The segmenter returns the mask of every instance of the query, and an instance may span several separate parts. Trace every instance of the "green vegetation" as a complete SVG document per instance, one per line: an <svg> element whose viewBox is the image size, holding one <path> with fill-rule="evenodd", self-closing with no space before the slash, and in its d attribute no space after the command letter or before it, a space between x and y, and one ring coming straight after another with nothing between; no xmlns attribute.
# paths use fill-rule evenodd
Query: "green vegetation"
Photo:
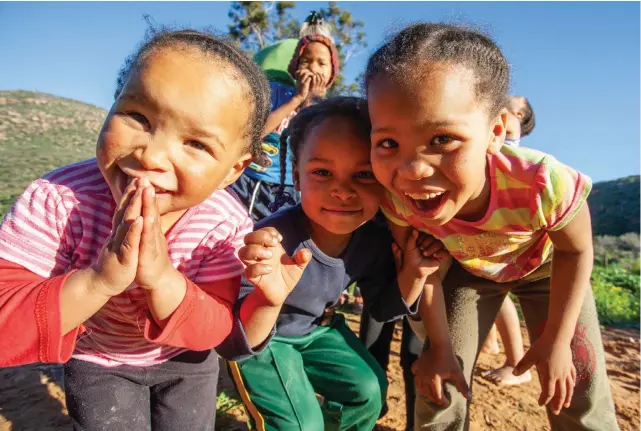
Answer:
<svg viewBox="0 0 641 431"><path fill-rule="evenodd" d="M0 214L4 214L29 183L45 173L69 163L94 157L96 140L107 111L81 102L40 93L23 91L0 91L0 147L2 151L0 159Z"/></svg>

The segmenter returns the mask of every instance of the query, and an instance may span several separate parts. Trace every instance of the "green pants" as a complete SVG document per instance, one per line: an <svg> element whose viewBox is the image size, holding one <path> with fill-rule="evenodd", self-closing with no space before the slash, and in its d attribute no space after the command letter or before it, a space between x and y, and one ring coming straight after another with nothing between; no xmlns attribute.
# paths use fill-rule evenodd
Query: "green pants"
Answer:
<svg viewBox="0 0 641 431"><path fill-rule="evenodd" d="M498 313L506 295L510 291L518 297L532 344L541 334L546 324L550 295L549 263L524 279L511 283L497 283L471 275L455 262L443 283L449 330L455 353L462 362L464 375L470 386L479 351ZM579 430L606 431L619 430L606 372L603 348L597 313L592 291L588 289L579 317L575 334L571 345L574 363L577 373L577 380L570 408L563 408L558 416L548 413L552 431L575 431ZM415 407L415 429L437 431L456 431L469 429L469 405L466 399L448 382L445 389L451 402L446 408L435 405L422 396L417 396Z"/></svg>
<svg viewBox="0 0 641 431"><path fill-rule="evenodd" d="M347 326L343 315L336 315L330 326L319 327L303 337L275 337L261 354L239 362L229 362L229 370L251 419L252 426L257 430L292 431L354 430L361 431L372 431L379 416L387 391L387 382L385 374L376 361ZM316 393L324 398L322 406L317 399Z"/></svg>

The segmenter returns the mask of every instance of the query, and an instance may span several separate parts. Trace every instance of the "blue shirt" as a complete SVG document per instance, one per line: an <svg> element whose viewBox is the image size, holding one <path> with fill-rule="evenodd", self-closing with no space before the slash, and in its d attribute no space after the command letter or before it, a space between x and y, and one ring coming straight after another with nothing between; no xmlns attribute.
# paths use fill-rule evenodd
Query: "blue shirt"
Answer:
<svg viewBox="0 0 641 431"><path fill-rule="evenodd" d="M344 252L337 259L324 254L314 243L307 232L305 216L300 204L274 214L262 220L255 225L255 229L271 226L277 229L283 237L282 245L288 255L292 255L301 248L308 248L312 254L312 259L306 268L299 282L286 300L277 321L276 333L281 336L302 336L309 333L318 326L326 308L335 304L344 289L355 282L359 286L365 304L373 318L381 322L395 320L403 315L416 313L419 300L410 309L402 297L397 283L395 265L391 247L392 237L387 227L374 221L368 222L356 230ZM254 289L251 283L243 278L240 294L241 299Z"/></svg>
<svg viewBox="0 0 641 431"><path fill-rule="evenodd" d="M296 111L292 111L280 124L273 132L264 137L261 144L262 148L262 153L258 160L253 161L245 171L244 174L254 179L271 183L280 184L280 139L282 131L287 128L290 120L296 115ZM277 109L284 104L290 101L296 93L296 88L279 82L270 81L271 97L271 112ZM292 154L288 153L288 161L286 169L285 185L293 185L292 172Z"/></svg>

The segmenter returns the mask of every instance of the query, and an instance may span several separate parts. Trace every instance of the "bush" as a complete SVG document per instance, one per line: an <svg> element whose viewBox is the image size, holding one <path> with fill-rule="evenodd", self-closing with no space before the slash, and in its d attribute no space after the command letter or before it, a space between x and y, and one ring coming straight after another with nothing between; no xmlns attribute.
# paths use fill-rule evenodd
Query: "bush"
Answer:
<svg viewBox="0 0 641 431"><path fill-rule="evenodd" d="M640 278L638 273L633 273L617 266L611 266L606 268L595 265L592 276L592 283L597 309L601 323L611 325L639 326L640 309L639 286Z"/></svg>

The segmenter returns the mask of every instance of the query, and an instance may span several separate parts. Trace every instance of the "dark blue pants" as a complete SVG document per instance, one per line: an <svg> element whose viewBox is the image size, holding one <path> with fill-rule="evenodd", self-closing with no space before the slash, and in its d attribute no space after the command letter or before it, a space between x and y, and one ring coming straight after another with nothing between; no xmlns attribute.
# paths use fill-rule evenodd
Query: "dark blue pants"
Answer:
<svg viewBox="0 0 641 431"><path fill-rule="evenodd" d="M126 366L106 367L73 358L65 364L65 390L67 406L75 431L127 431L166 430L213 431L216 411L216 393L219 368L217 354L212 350L202 352L188 351L164 363L147 367Z"/></svg>

